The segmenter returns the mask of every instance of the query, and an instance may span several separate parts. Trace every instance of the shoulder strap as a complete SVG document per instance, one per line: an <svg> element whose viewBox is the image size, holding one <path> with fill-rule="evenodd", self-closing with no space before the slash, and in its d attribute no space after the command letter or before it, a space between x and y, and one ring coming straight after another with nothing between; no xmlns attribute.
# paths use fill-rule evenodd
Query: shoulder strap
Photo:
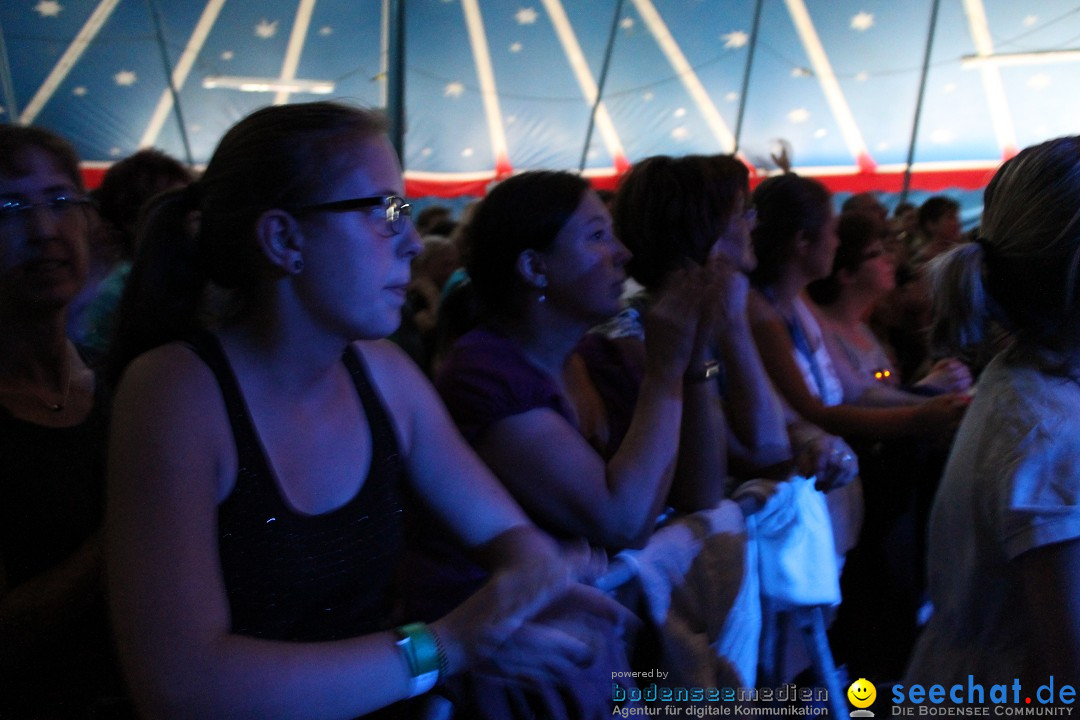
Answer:
<svg viewBox="0 0 1080 720"><path fill-rule="evenodd" d="M213 373L221 391L236 444L240 467L245 467L253 458L248 454L253 451L261 458L261 453L257 451L259 443L249 416L239 385L238 381L218 338L208 331L204 331L186 339L186 344L194 350Z"/></svg>
<svg viewBox="0 0 1080 720"><path fill-rule="evenodd" d="M370 379L367 367L355 346L350 345L343 354L342 359L352 379L370 426L372 437L372 461L376 459L376 451L382 455L381 460L394 462L398 460L399 446L390 416L382 401L378 396Z"/></svg>

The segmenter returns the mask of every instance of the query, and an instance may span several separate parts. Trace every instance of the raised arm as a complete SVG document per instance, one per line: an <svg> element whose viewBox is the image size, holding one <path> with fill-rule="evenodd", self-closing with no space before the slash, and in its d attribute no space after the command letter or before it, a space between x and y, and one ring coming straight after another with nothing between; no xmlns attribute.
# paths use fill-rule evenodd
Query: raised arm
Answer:
<svg viewBox="0 0 1080 720"><path fill-rule="evenodd" d="M645 318L646 352L644 377L626 436L608 462L586 442L579 430L552 409L535 409L502 419L491 426L477 445L480 454L537 523L559 535L584 538L594 544L619 549L643 544L668 496L678 456L683 412L684 378L694 345L701 302L700 282L678 284L656 301Z"/></svg>

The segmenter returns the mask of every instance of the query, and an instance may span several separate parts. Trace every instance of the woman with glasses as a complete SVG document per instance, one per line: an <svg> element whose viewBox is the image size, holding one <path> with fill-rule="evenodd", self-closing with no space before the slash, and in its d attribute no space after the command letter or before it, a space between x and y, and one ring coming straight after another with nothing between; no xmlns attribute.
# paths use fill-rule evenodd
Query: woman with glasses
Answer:
<svg viewBox="0 0 1080 720"><path fill-rule="evenodd" d="M915 396L900 389L900 375L893 360L865 322L876 304L896 286L895 263L884 244L889 234L884 222L872 215L846 212L838 219L836 232L839 240L830 276L812 282L806 289L822 322L825 342L842 385L845 400L876 405L918 404L927 395L968 390L972 383L970 372L960 361L949 358L938 361L929 374L914 385Z"/></svg>
<svg viewBox="0 0 1080 720"><path fill-rule="evenodd" d="M1073 704L1071 692L1080 681L1080 294L1078 288L1080 253L1080 137L1057 138L1026 149L1002 165L986 188L979 240L953 249L930 266L935 313L934 339L961 350L992 340L991 320L1009 329L1011 341L980 374L977 393L957 434L931 513L929 540L929 586L934 612L917 645L906 681L942 684L973 683L1016 682L1023 688L1017 703ZM1052 685L1051 697L1039 686Z"/></svg>
<svg viewBox="0 0 1080 720"><path fill-rule="evenodd" d="M67 310L86 280L92 212L85 195L75 152L65 140L43 129L0 124L0 717L83 716L96 698L118 693L105 619L100 529L104 499L104 471L108 409L107 394L65 334Z"/></svg>
<svg viewBox="0 0 1080 720"><path fill-rule="evenodd" d="M489 672L539 683L590 661L591 649L556 624L562 615L548 605L570 593L580 613L611 617L610 601L574 582L587 562L584 552L568 559L535 528L460 438L423 374L394 346L381 340L396 328L419 239L408 218L400 167L378 115L331 102L272 107L253 113L225 134L198 183L160 197L146 217L141 248L124 298L114 367L127 366L117 393L109 472L108 537L110 596L121 657L138 708L154 717L353 717L384 708L393 717L408 710L396 702L425 693L441 680L484 661ZM428 625L398 614L406 497L415 497L489 564L492 579L463 604Z"/></svg>

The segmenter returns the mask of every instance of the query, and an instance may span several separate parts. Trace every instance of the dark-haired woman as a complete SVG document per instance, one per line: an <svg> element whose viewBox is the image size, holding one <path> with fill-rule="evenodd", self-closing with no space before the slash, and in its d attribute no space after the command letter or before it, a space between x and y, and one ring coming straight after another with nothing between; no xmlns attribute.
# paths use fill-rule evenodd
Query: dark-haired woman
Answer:
<svg viewBox="0 0 1080 720"><path fill-rule="evenodd" d="M64 332L69 306L86 281L91 216L74 150L66 141L43 129L0 124L0 717L82 717L99 697L119 693L105 615L100 529L104 500L104 467L108 412L107 395Z"/></svg>
<svg viewBox="0 0 1080 720"><path fill-rule="evenodd" d="M355 717L427 691L439 680L486 660L504 675L543 679L548 672L567 672L590 657L591 649L538 614L568 590L588 612L606 613L612 606L573 581L581 569L538 532L458 435L423 374L392 345L379 341L396 328L419 239L409 220L400 167L378 115L332 102L270 107L250 115L225 134L199 183L159 198L143 226L142 251L133 269L118 325L123 355L114 356L115 367L127 365L116 398L107 512L110 597L122 660L133 695L142 711L154 717ZM403 546L403 504L409 492L491 563L492 579L464 604L426 626L394 614L402 598L396 585ZM214 325L204 320L208 282L240 303Z"/></svg>
<svg viewBox="0 0 1080 720"><path fill-rule="evenodd" d="M693 367L705 372L701 325L703 298L715 297L703 273L687 273L664 295L646 321L657 337L640 378L612 344L588 329L618 313L629 252L613 234L608 210L583 179L568 173L529 172L502 182L483 200L470 223L470 278L482 307L483 325L458 340L441 369L436 383L456 421L484 459L539 524L557 536L581 538L610 549L641 546L647 539L661 510L670 500L690 510L710 506L722 499L724 468L717 441L721 427L715 426L709 452L682 459L679 452L684 404L696 389L687 381Z"/></svg>

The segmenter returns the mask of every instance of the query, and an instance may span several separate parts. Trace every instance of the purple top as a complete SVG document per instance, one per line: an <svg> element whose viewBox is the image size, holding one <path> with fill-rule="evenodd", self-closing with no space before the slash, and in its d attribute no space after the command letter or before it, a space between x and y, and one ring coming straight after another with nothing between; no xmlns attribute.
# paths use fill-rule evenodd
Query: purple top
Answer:
<svg viewBox="0 0 1080 720"><path fill-rule="evenodd" d="M574 414L550 375L533 365L513 342L490 328L478 328L461 337L455 344L435 380L435 384L455 422L467 440L475 445L496 421L539 408L550 408L575 425ZM617 343L598 334L588 333L574 350L585 360L590 376L606 407L610 434L606 448L596 448L605 459L610 458L620 445L628 429L642 378L640 372L630 366Z"/></svg>

